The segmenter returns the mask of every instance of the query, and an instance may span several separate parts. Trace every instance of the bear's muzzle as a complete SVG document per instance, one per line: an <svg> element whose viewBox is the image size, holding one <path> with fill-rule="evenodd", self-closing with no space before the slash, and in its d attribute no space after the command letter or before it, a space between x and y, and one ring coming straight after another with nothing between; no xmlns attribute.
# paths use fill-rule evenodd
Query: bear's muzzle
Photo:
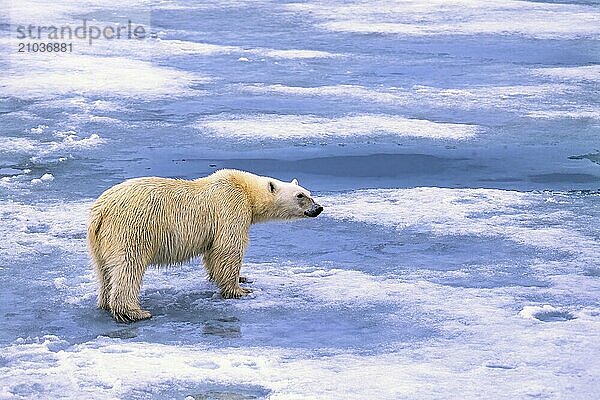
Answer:
<svg viewBox="0 0 600 400"><path fill-rule="evenodd" d="M308 210L304 212L304 215L308 217L315 217L319 215L323 210L323 207L320 205L316 203L314 203Z"/></svg>

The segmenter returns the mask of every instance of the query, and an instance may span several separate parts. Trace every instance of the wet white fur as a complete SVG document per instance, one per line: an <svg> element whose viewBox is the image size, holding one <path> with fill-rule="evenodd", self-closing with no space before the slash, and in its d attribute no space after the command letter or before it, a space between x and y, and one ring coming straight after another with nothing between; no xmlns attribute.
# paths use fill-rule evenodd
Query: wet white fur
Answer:
<svg viewBox="0 0 600 400"><path fill-rule="evenodd" d="M289 183L237 170L220 170L207 177L189 181L154 177L130 179L105 191L92 206L88 235L88 244L99 283L98 307L110 310L118 321L133 321L150 317L150 312L140 309L139 294L143 276L148 265L169 265L182 263L202 254L208 277L218 285L224 298L233 298L248 294L249 290L239 286L239 274L251 224L273 220L286 220L304 217L304 212L314 203L307 190L299 186L296 180ZM300 199L296 196L300 193L305 196Z"/></svg>

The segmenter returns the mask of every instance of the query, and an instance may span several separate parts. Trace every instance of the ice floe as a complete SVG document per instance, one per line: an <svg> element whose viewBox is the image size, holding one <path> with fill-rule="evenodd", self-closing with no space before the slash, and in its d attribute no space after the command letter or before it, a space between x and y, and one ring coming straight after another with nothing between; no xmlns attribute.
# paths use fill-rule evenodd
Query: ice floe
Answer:
<svg viewBox="0 0 600 400"><path fill-rule="evenodd" d="M340 300L356 305L364 300L358 295L347 300L347 292L331 290L349 285L350 292L364 291L368 299L410 305L415 312L429 312L434 320L447 313L443 327L449 332L443 337L401 346L383 348L373 354L362 354L339 348L309 350L280 347L250 346L217 348L202 344L192 345L166 344L99 337L80 344L71 344L56 336L21 339L3 349L4 364L0 366L2 391L7 396L52 394L68 392L73 395L93 394L96 399L126 397L135 392L148 396L166 385L185 396L196 396L211 390L241 395L251 389L258 391L256 397L279 399L315 397L320 398L350 397L392 399L404 396L432 399L450 395L470 399L492 396L496 398L571 394L573 381L578 383L576 393L591 393L594 384L593 371L598 364L581 355L581 348L597 352L599 318L589 309L586 318L566 319L560 324L529 324L527 316L511 311L512 294L496 290L460 290L422 282L406 282L377 278L354 271L318 270L295 270L292 274L293 284L304 283L302 294L308 299L315 295L313 303L293 304L310 313L310 307L346 307ZM526 306L523 310L538 312L555 312L553 307ZM56 287L63 288L65 282L55 279ZM268 281L262 285L277 287L282 285ZM249 303L256 300L236 300L235 304ZM316 356L315 351L326 351L327 355ZM283 312L281 303L272 306ZM395 371L391 374L381 374L382 370Z"/></svg>
<svg viewBox="0 0 600 400"><path fill-rule="evenodd" d="M326 118L307 115L261 115L226 116L222 119L216 118L198 122L195 127L207 128L219 135L237 137L248 139L288 139L337 137L341 138L354 137L385 136L412 137L448 140L464 140L474 137L480 129L474 125L435 122L390 115L367 114L346 116L335 118Z"/></svg>
<svg viewBox="0 0 600 400"><path fill-rule="evenodd" d="M416 1L367 1L317 3L289 3L288 8L295 12L305 14L314 19L317 26L325 30L366 34L373 33L392 34L412 36L457 35L521 35L537 38L558 38L597 37L600 33L600 17L593 6L543 3L522 1L483 1L463 0L450 2L439 0L424 3Z"/></svg>
<svg viewBox="0 0 600 400"><path fill-rule="evenodd" d="M567 80L580 81L589 81L596 82L600 80L600 65L585 65L587 66L564 67L540 68L532 70L532 73L538 75Z"/></svg>
<svg viewBox="0 0 600 400"><path fill-rule="evenodd" d="M200 77L190 73L156 65L149 62L122 57L102 57L74 54L57 55L47 54L38 54L34 60L22 58L11 60L12 74L0 76L0 91L6 96L16 96L22 98L37 98L44 99L64 95L108 95L112 97L154 98L167 96L191 94L191 84L209 81L206 77Z"/></svg>
<svg viewBox="0 0 600 400"><path fill-rule="evenodd" d="M0 239L4 244L0 249L0 255L4 257L8 256L12 257L27 254L35 254L41 250L45 251L50 248L55 248L74 253L85 253L85 235L90 201L80 202L72 202L38 205L25 204L11 201L2 201L0 205L0 218L2 222L2 228L0 232ZM52 181L54 177L50 174L45 174L40 178L36 178L39 182L32 183L42 183Z"/></svg>
<svg viewBox="0 0 600 400"><path fill-rule="evenodd" d="M556 103L556 96L568 93L572 88L568 85L560 83L547 83L543 84L500 86L474 86L459 88L440 88L422 85L414 85L410 87L369 87L358 85L341 85L306 87L275 84L270 85L262 84L238 85L239 90L254 94L264 94L289 95L309 97L319 97L358 100L368 103L375 103L412 106L421 104L430 107L466 110L492 108L500 108L515 112L523 113L529 110L535 111L541 101L548 101L552 97ZM560 101L568 105L567 101Z"/></svg>
<svg viewBox="0 0 600 400"><path fill-rule="evenodd" d="M568 224L569 219L575 216L568 211L534 212L536 204L543 203L554 196L541 193L531 193L491 189L452 189L428 187L425 188L362 190L346 194L326 197L322 199L328 214L332 217L394 227L400 230L408 228L431 232L440 235L458 235L501 236L520 243L551 249L560 249L586 255L596 259L600 253L600 244L594 238L580 232Z"/></svg>

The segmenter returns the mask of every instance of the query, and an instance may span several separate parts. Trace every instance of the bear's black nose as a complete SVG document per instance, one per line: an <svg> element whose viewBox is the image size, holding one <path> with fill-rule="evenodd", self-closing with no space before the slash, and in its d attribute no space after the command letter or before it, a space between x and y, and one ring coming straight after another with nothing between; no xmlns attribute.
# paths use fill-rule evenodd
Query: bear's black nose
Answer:
<svg viewBox="0 0 600 400"><path fill-rule="evenodd" d="M315 203L306 211L304 213L306 216L311 217L315 217L319 215L323 210L323 207L320 205Z"/></svg>

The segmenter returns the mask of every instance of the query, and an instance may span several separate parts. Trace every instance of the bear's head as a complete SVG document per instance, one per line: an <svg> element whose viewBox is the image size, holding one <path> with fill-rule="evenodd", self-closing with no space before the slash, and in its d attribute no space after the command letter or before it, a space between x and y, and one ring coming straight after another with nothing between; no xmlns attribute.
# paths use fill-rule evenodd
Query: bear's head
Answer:
<svg viewBox="0 0 600 400"><path fill-rule="evenodd" d="M257 221L276 220L288 220L302 218L316 217L323 211L323 207L314 201L309 191L299 185L295 178L290 182L283 182L273 178L267 178L263 181L267 194L265 207L261 207L261 215L254 216Z"/></svg>

